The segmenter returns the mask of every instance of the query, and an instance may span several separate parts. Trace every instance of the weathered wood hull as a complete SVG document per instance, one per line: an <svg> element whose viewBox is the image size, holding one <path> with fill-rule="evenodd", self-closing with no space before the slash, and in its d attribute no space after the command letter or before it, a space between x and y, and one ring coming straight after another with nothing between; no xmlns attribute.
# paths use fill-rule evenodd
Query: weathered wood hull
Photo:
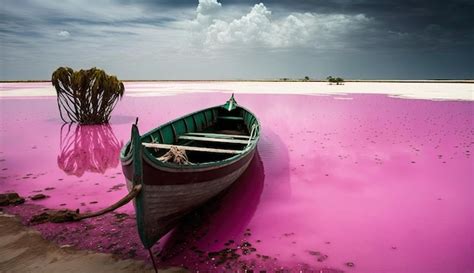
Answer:
<svg viewBox="0 0 474 273"><path fill-rule="evenodd" d="M209 180L190 183L173 184L172 180L162 183L154 183L156 180L152 177L161 176L167 176L166 171L155 169L154 175L144 176L144 181L140 196L134 201L135 209L140 208L140 212L137 215L137 220L140 236L145 247L150 247L176 225L182 217L194 209L220 193L227 188L240 177L242 173L246 170L254 155L254 150L244 158L238 162L233 163L236 166L225 166L221 168L225 170L215 170L221 176L213 176ZM133 182L127 177L127 186L129 190L134 186ZM131 165L124 165L123 169L125 173L130 171ZM195 172L195 176L200 176L199 172ZM137 206L137 202L141 202L141 206Z"/></svg>

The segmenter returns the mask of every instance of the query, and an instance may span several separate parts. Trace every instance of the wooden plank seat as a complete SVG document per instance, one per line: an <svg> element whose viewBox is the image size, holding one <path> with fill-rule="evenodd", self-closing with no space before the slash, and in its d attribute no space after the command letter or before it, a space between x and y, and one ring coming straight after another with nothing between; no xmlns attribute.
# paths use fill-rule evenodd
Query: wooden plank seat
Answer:
<svg viewBox="0 0 474 273"><path fill-rule="evenodd" d="M235 154L239 154L243 152L244 151L236 150L222 149L210 148L202 147L186 146L169 144L149 143L142 143L142 145L148 148L169 149L171 149L171 147L176 147L180 149L184 149L186 151L192 151L203 152L216 153Z"/></svg>
<svg viewBox="0 0 474 273"><path fill-rule="evenodd" d="M231 120L242 120L243 122L243 117L231 116L218 116L218 119Z"/></svg>
<svg viewBox="0 0 474 273"><path fill-rule="evenodd" d="M197 136L201 136L219 138L235 138L246 139L248 140L250 136L246 135L225 134L209 133L189 132L191 133L187 133L184 135Z"/></svg>
<svg viewBox="0 0 474 273"><path fill-rule="evenodd" d="M237 139L213 138L209 137L193 136L179 136L179 139L184 140L202 141L206 142L210 142L229 143L242 144L246 144L250 141L248 140Z"/></svg>

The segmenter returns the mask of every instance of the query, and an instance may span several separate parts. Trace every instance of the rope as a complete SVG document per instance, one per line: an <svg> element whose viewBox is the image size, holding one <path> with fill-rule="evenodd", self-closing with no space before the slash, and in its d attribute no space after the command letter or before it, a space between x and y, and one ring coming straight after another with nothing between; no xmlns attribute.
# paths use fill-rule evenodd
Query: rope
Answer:
<svg viewBox="0 0 474 273"><path fill-rule="evenodd" d="M150 258L151 258L155 272L155 273L159 273L158 272L156 265L155 260L153 256L153 254L151 250L151 248L146 249L148 250Z"/></svg>
<svg viewBox="0 0 474 273"><path fill-rule="evenodd" d="M250 145L251 141L252 141L254 136L254 131L256 136L257 133L256 128L257 130L257 125L255 124L253 124L252 127L249 139L247 145L248 146Z"/></svg>
<svg viewBox="0 0 474 273"><path fill-rule="evenodd" d="M142 188L142 184L139 184L134 186L130 192L120 200L108 207L98 211L84 214L79 213L79 210L74 211L65 209L67 210L50 211L35 215L30 219L30 222L35 224L47 222L59 223L66 222L77 221L82 220L88 218L100 216L104 214L108 213L126 204L135 198L140 192Z"/></svg>
<svg viewBox="0 0 474 273"><path fill-rule="evenodd" d="M123 206L135 198L140 192L142 188L142 184L136 184L132 189L127 195L117 202L108 207L103 209L96 212L89 213L83 214L78 215L75 220L80 220L88 218L100 216L107 213L115 210Z"/></svg>
<svg viewBox="0 0 474 273"><path fill-rule="evenodd" d="M171 146L170 150L167 153L157 159L163 162L171 162L179 164L192 164L188 159L185 149L181 149L175 146Z"/></svg>

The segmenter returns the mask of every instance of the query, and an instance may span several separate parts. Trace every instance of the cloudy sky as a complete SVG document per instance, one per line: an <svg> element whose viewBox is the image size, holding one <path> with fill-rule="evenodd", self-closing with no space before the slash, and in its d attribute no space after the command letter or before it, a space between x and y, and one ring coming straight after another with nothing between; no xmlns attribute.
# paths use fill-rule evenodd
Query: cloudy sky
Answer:
<svg viewBox="0 0 474 273"><path fill-rule="evenodd" d="M71 0L2 0L0 7L0 80L49 79L52 72L59 66L68 66L76 69L98 67L123 79L253 79L300 78L307 76L318 79L333 75L354 79L399 79L474 78L474 26L472 17L474 5L472 0L437 1L419 0L390 1L386 0L266 0L262 2L245 0Z"/></svg>

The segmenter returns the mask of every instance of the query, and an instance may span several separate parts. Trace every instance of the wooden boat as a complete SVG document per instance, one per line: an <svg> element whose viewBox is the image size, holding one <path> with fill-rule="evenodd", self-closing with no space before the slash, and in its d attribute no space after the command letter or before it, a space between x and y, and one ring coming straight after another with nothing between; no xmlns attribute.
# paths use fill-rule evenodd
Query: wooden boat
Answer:
<svg viewBox="0 0 474 273"><path fill-rule="evenodd" d="M138 193L134 200L138 231L144 247L148 249L175 226L183 216L230 186L246 169L254 156L260 133L259 123L255 115L243 107L239 106L233 96L223 105L212 107L195 112L162 125L141 136L136 124L132 125L131 140L121 149L121 162L129 191ZM171 151L178 152L178 156L184 157L184 162L178 163L168 161Z"/></svg>

